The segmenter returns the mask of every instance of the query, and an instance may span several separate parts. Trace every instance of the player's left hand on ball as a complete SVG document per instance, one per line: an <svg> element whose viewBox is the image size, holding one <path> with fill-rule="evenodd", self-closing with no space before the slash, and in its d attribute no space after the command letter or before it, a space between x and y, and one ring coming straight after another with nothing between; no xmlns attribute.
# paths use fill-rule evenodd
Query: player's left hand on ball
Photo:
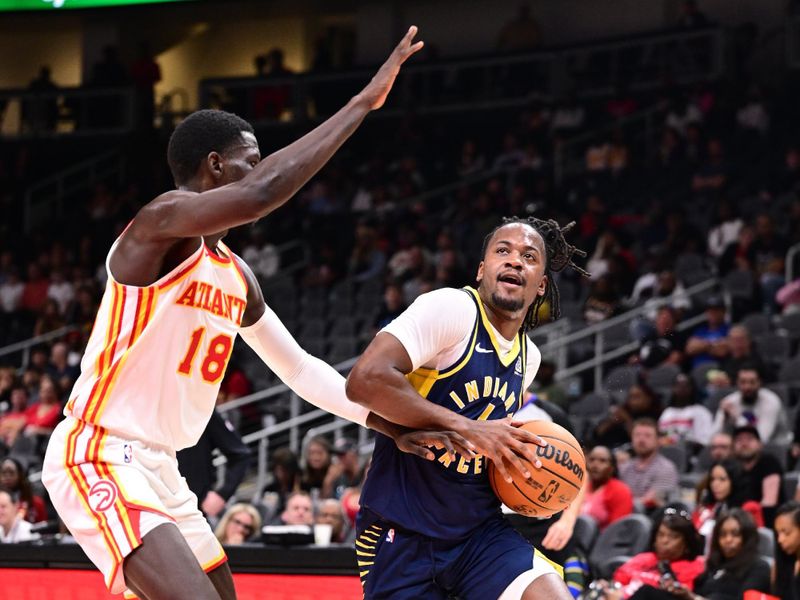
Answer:
<svg viewBox="0 0 800 600"><path fill-rule="evenodd" d="M475 454L466 439L457 433L450 431L414 431L398 436L395 442L399 449L404 452L416 455L426 460L434 460L435 455L429 448L445 449L451 460L455 460L455 454L459 453L467 460L474 458Z"/></svg>

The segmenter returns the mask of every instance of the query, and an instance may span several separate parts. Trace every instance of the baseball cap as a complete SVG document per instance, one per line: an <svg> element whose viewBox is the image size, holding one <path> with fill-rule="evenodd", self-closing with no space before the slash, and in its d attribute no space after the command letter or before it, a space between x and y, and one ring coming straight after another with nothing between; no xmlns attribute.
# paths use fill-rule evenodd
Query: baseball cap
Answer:
<svg viewBox="0 0 800 600"><path fill-rule="evenodd" d="M350 451L354 451L357 449L357 445L355 441L349 438L338 438L334 443L332 448L332 452L339 455L344 454Z"/></svg>
<svg viewBox="0 0 800 600"><path fill-rule="evenodd" d="M706 309L719 308L726 308L724 300L721 296L714 295L706 299L705 306Z"/></svg>
<svg viewBox="0 0 800 600"><path fill-rule="evenodd" d="M736 427L733 431L733 438L736 438L739 434L744 433L749 433L755 436L759 441L761 440L760 435L756 427L752 425L741 425L743 426Z"/></svg>

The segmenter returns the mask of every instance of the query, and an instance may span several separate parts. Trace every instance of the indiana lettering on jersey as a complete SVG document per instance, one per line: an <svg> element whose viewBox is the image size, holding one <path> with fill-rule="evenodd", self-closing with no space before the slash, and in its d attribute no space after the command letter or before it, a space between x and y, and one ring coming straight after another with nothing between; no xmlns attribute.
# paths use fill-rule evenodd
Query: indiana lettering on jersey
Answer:
<svg viewBox="0 0 800 600"><path fill-rule="evenodd" d="M494 398L500 398L504 403L507 411L512 409L517 399L514 390L508 396L508 382L503 380L498 377L485 376L482 383L477 380L473 380L464 384L464 390L461 396L454 390L450 392L449 396L459 409L463 409L466 405L481 399Z"/></svg>
<svg viewBox="0 0 800 600"><path fill-rule="evenodd" d="M445 450L436 460L449 470L452 466L455 471L464 475L479 475L483 473L485 469L485 457L482 455L478 455L473 459L466 459L458 453L454 461L450 459L447 452Z"/></svg>
<svg viewBox="0 0 800 600"><path fill-rule="evenodd" d="M200 281L191 281L184 292L176 299L176 304L201 309L230 320L237 325L241 324L244 309L246 305L246 300L224 292L218 288L208 283Z"/></svg>
<svg viewBox="0 0 800 600"><path fill-rule="evenodd" d="M536 450L537 456L544 460L550 460L574 473L582 483L584 477L584 472L580 465L576 463L571 459L569 451L558 449L549 444L545 447L537 446Z"/></svg>

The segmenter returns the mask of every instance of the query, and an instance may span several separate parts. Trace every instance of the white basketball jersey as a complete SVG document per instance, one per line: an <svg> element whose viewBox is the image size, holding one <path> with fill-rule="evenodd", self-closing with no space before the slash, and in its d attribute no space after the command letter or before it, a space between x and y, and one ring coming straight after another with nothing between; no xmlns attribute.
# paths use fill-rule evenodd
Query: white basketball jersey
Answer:
<svg viewBox="0 0 800 600"><path fill-rule="evenodd" d="M203 244L179 266L150 286L140 287L125 285L115 281L106 261L109 278L81 365L81 372L65 408L65 414L106 429L116 435L175 450L194 445L201 435L211 415L246 305L247 283L230 251L220 242L221 257Z"/></svg>

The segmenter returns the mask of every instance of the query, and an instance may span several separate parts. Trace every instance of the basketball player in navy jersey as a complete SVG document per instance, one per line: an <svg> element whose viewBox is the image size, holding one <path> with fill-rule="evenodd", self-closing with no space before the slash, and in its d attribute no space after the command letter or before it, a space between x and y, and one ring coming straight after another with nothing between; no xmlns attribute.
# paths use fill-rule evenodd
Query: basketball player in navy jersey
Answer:
<svg viewBox="0 0 800 600"><path fill-rule="evenodd" d="M483 258L477 272L478 289L441 289L423 295L377 335L349 374L347 397L392 422L417 430L444 430L459 433L473 451L454 456L446 451L432 449L436 459L429 461L399 452L391 439L378 433L369 473L362 492L357 528L356 553L366 599L433 600L456 596L461 600L568 600L572 599L556 564L549 561L517 533L502 516L499 502L487 481L487 459L492 459L502 476L508 479L508 467L525 472L518 455L529 456L515 437L504 450L497 447L496 426L515 430L509 417L521 406L523 393L533 379L540 362L540 352L524 333L538 323L538 309L547 301L554 318L559 317L559 296L551 274L568 266L585 273L571 262L573 254L586 255L564 241L563 231L555 221L507 219L484 239Z"/></svg>

